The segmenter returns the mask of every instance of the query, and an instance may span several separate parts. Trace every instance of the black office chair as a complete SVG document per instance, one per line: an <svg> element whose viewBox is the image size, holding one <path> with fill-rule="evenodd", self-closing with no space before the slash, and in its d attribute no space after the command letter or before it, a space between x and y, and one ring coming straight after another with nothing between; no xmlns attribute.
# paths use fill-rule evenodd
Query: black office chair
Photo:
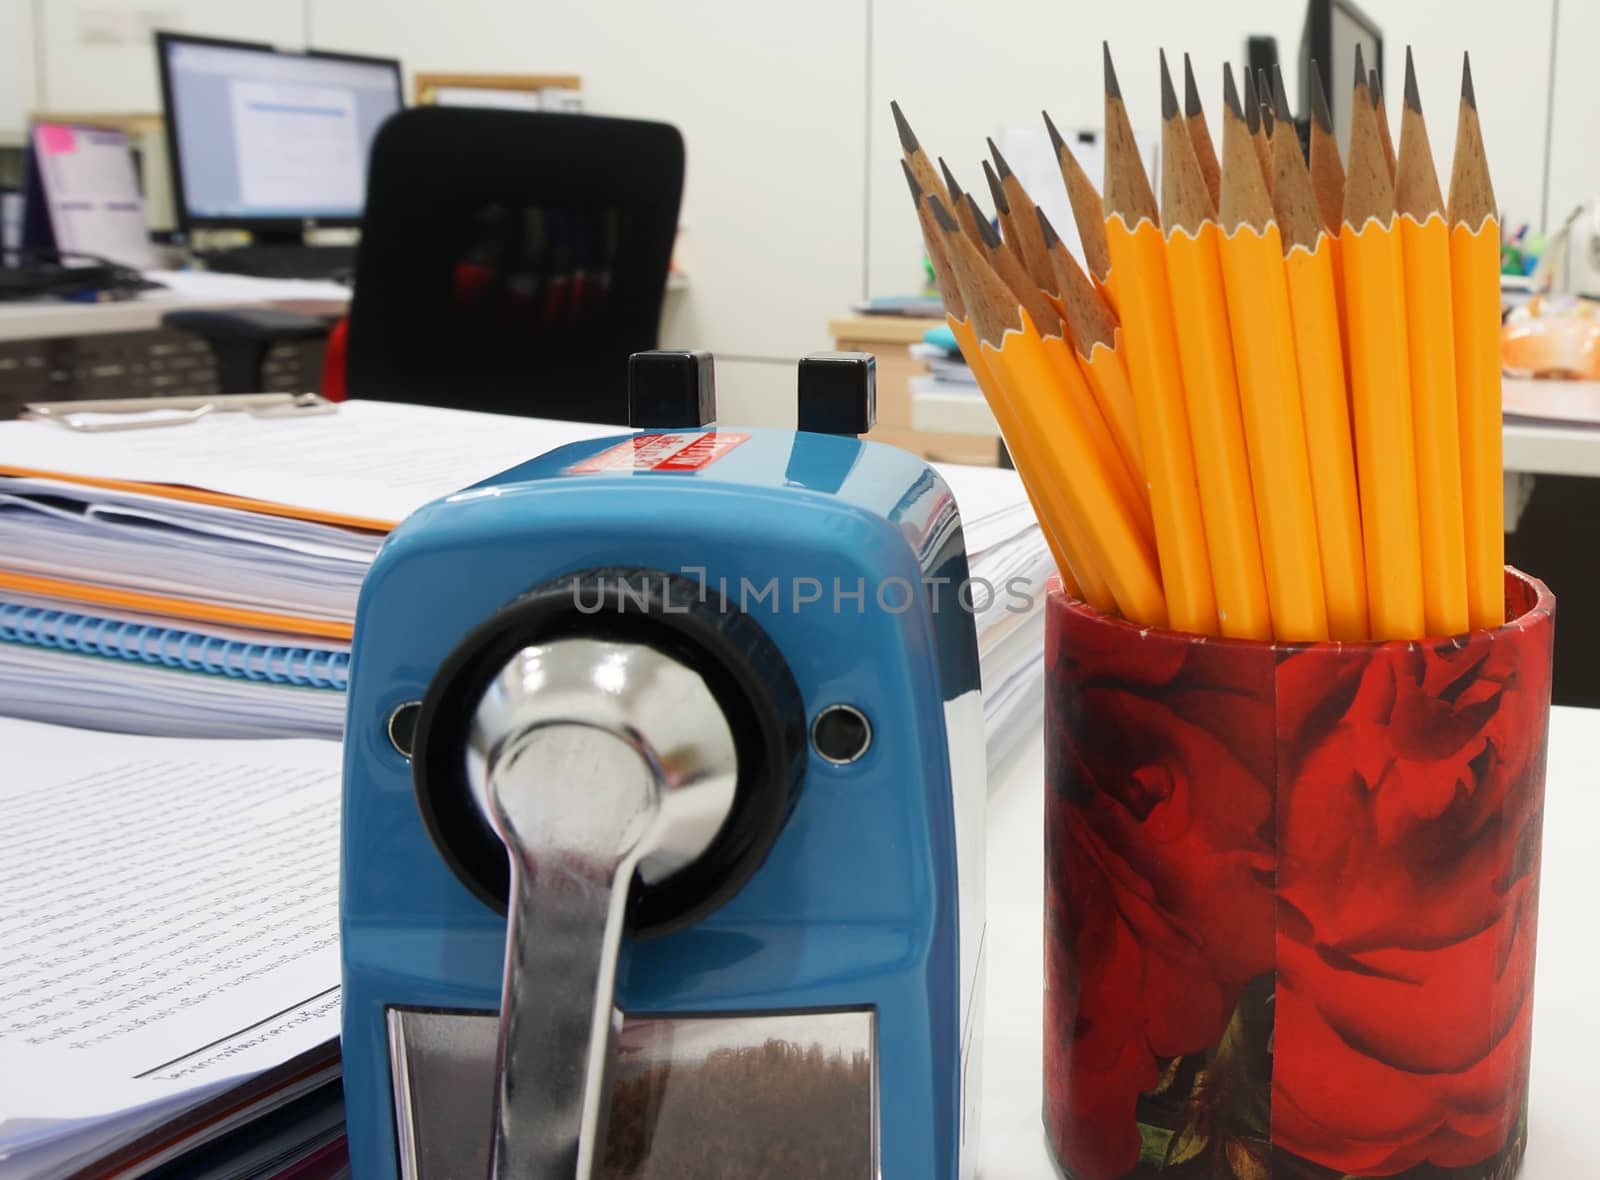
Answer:
<svg viewBox="0 0 1600 1180"><path fill-rule="evenodd" d="M655 347L684 176L684 147L679 131L667 124L583 115L423 106L395 115L374 139L350 320L346 375L348 396L585 421L626 424L628 356Z"/></svg>
<svg viewBox="0 0 1600 1180"><path fill-rule="evenodd" d="M216 364L218 392L225 395L267 392L264 373L267 357L274 345L320 339L326 335L335 319L287 309L247 308L191 308L165 312L160 321L164 328L201 337L210 347Z"/></svg>

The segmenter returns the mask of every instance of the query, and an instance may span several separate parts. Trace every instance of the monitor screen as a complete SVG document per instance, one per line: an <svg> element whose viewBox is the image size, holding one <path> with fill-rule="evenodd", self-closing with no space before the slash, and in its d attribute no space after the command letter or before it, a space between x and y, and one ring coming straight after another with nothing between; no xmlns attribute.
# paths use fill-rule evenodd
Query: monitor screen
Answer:
<svg viewBox="0 0 1600 1180"><path fill-rule="evenodd" d="M251 223L313 220L353 224L363 210L369 146L380 125L401 106L400 67L397 61L347 56L283 53L264 46L215 42L162 35L159 44L176 191L184 224L237 225L248 228Z"/></svg>
<svg viewBox="0 0 1600 1180"><path fill-rule="evenodd" d="M1310 110L1312 81L1310 63L1315 59L1325 85L1336 138L1342 149L1347 148L1351 119L1355 60L1358 45L1368 69L1378 69L1383 80L1383 38L1378 26L1350 0L1309 0L1301 45L1301 97L1303 110Z"/></svg>

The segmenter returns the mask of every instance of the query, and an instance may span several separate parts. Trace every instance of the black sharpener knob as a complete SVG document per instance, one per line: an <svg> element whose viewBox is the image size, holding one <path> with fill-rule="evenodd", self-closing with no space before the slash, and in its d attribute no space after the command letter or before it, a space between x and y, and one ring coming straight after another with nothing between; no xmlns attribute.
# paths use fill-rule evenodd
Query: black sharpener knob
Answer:
<svg viewBox="0 0 1600 1180"><path fill-rule="evenodd" d="M871 430L876 422L876 358L868 352L820 352L803 357L799 362L797 426L800 431L856 437Z"/></svg>
<svg viewBox="0 0 1600 1180"><path fill-rule="evenodd" d="M629 359L628 409L630 426L637 429L703 427L716 419L714 368L712 353L701 350L653 350L634 353Z"/></svg>

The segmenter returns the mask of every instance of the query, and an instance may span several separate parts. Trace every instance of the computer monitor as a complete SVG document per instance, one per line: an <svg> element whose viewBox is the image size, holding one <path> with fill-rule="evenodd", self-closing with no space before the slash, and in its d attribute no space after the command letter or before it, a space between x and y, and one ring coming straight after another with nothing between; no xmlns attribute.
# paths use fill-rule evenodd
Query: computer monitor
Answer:
<svg viewBox="0 0 1600 1180"><path fill-rule="evenodd" d="M252 231L259 240L299 240L308 225L353 226L363 211L369 147L380 125L402 106L401 71L397 60L321 52L290 53L262 44L211 39L161 32L156 37L176 209L183 228L238 228Z"/></svg>
<svg viewBox="0 0 1600 1180"><path fill-rule="evenodd" d="M1309 0L1301 42L1300 109L1308 114L1311 109L1313 81L1310 62L1316 60L1328 92L1329 108L1333 118L1335 135L1342 148L1348 144L1356 51L1359 45L1367 68L1378 70L1380 82L1384 80L1383 40L1381 31L1374 21L1348 0Z"/></svg>

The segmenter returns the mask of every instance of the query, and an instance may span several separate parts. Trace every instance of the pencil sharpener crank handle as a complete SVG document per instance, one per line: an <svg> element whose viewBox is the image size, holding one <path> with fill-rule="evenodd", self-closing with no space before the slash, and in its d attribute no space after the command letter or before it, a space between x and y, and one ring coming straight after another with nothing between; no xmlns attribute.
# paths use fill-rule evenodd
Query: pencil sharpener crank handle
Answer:
<svg viewBox="0 0 1600 1180"><path fill-rule="evenodd" d="M693 862L710 847L734 807L738 774L736 742L727 717L700 675L661 650L640 643L594 638L565 638L521 648L490 683L473 717L468 744L468 782L476 807L507 847L511 878L490 1174L497 1180L587 1180L595 1173L610 1096L611 1067L620 1017L615 1008L615 975L633 882L657 882Z"/></svg>

